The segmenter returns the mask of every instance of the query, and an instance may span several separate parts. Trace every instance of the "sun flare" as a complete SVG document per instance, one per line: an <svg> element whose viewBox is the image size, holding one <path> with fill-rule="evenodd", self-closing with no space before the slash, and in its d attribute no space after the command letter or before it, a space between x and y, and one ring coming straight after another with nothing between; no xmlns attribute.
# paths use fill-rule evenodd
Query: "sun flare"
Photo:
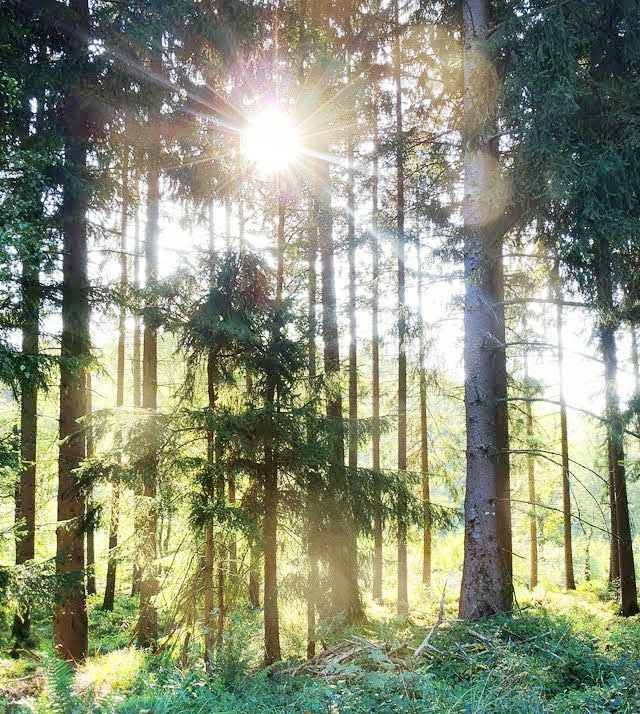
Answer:
<svg viewBox="0 0 640 714"><path fill-rule="evenodd" d="M250 161L254 162L260 171L269 174L278 173L292 164L299 156L301 149L300 135L297 128L288 116L275 107L269 107L261 112L250 121L243 133L242 148L245 155Z"/></svg>

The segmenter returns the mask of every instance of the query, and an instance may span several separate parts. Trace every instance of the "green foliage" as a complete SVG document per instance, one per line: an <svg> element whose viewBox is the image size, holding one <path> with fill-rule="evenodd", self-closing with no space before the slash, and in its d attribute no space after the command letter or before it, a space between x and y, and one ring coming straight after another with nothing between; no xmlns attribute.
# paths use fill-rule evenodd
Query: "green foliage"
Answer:
<svg viewBox="0 0 640 714"><path fill-rule="evenodd" d="M73 694L73 669L68 662L54 656L48 656L45 662L45 684L43 701L44 711L52 712L52 714L73 714L78 710L77 701Z"/></svg>

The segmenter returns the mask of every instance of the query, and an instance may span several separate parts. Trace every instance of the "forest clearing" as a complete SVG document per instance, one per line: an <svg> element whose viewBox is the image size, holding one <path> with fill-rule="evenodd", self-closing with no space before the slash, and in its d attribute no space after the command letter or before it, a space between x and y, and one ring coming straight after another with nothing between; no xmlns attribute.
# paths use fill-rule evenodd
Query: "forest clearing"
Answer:
<svg viewBox="0 0 640 714"><path fill-rule="evenodd" d="M640 510L640 1L632 0L0 0L0 713L339 712L640 712L640 619L636 578Z"/></svg>

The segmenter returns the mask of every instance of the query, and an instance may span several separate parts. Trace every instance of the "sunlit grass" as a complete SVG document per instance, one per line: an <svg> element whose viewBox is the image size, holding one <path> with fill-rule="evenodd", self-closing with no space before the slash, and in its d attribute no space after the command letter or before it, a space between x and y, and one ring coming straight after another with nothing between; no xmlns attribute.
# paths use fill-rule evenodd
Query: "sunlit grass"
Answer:
<svg viewBox="0 0 640 714"><path fill-rule="evenodd" d="M129 689L141 671L145 661L144 653L130 646L130 648L115 650L106 654L92 657L79 667L75 676L75 690L80 695L90 693L95 700L100 700L119 692L123 692Z"/></svg>

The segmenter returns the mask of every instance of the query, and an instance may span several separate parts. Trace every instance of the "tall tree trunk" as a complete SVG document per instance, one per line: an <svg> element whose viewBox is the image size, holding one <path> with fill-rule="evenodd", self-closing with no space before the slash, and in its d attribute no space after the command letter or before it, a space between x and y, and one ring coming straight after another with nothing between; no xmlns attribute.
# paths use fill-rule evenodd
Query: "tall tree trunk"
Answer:
<svg viewBox="0 0 640 714"><path fill-rule="evenodd" d="M421 473L423 520L423 549L422 582L425 587L431 586L432 528L431 518L428 437L426 376L425 357L425 342L423 308L423 298L421 240L418 232L417 260L418 264L417 283L418 301L419 341L419 391L420 413L420 439Z"/></svg>
<svg viewBox="0 0 640 714"><path fill-rule="evenodd" d="M481 46L488 28L488 0L467 0L462 8L464 29L464 96L465 126L477 127L479 117L484 118L483 138L466 131L463 140L465 181L464 215L465 291L464 341L467 456L464 563L459 610L461 618L478 618L512 609L512 590L510 500L506 390L506 361L504 333L502 237L490 222L492 202L490 187L497 185L498 153L495 137L494 107L486 105L493 92L486 85L488 59L483 55Z"/></svg>
<svg viewBox="0 0 640 714"><path fill-rule="evenodd" d="M610 555L609 574L608 581L611 588L617 589L619 584L620 572L619 539L618 535L616 502L615 497L614 474L613 453L611 437L607 433L607 446L608 468L609 483L608 484L610 511Z"/></svg>
<svg viewBox="0 0 640 714"><path fill-rule="evenodd" d="M266 443L265 448L265 476L263 494L264 511L263 520L264 576L264 620L265 664L272 664L281 658L279 627L277 576L278 476L277 451L272 443ZM284 278L285 224L285 200L278 181L277 195L278 199L277 249L276 287L275 303L277 309L282 305ZM275 403L277 392L275 383L271 383L268 389L266 404L271 408Z"/></svg>
<svg viewBox="0 0 640 714"><path fill-rule="evenodd" d="M563 509L563 536L564 550L565 584L566 589L571 590L575 589L572 542L571 502L570 481L570 467L568 447L567 414L564 391L563 346L563 322L561 296L557 287L557 339L559 386L560 418L561 442L562 477ZM557 273L555 282L558 283Z"/></svg>
<svg viewBox="0 0 640 714"><path fill-rule="evenodd" d="M634 377L634 396L638 399L640 399L640 367L638 347L637 334L636 327L631 327L631 358ZM640 434L640 412L636 419L636 431Z"/></svg>
<svg viewBox="0 0 640 714"><path fill-rule="evenodd" d="M331 185L329 162L323 158L330 154L329 130L321 114L313 111L314 125L310 129L314 138L314 148L318 157L314 163L314 192L317 210L318 242L321 270L321 288L323 348L327 421L330 429L330 478L332 483L331 504L327 504L327 510L333 511L331 523L324 538L329 568L330 591L327 596L327 611L334 615L340 614L349 622L362 616L362 605L359 592L357 570L357 533L347 494L350 485L346 479L344 456L344 431L340 382L340 368L334 261L334 245L332 229ZM309 79L310 86L326 86L327 49L324 31L328 30L330 11L327 3L315 2L311 6L311 25L317 32L313 37L313 50L318 59Z"/></svg>
<svg viewBox="0 0 640 714"><path fill-rule="evenodd" d="M355 224L355 187L354 158L354 143L351 129L349 129L347 144L347 158L348 170L346 193L348 258L348 298L349 344L348 397L349 400L348 463L350 471L358 468L358 390L357 367L357 336L356 313L356 247ZM348 49L347 54L347 85L351 84L351 55ZM352 43L350 19L349 23L347 43ZM348 119L349 126L355 121L355 116L351 115Z"/></svg>
<svg viewBox="0 0 640 714"><path fill-rule="evenodd" d="M134 318L133 345L132 347L133 405L135 409L141 408L142 402L141 375L141 323L140 316L136 311ZM134 278L133 282L135 290L140 287L140 224L139 215L140 211L139 180L136 178L136 208L134 222L134 263L133 268ZM137 551L133 556L131 596L139 595L140 577L140 565ZM141 489L137 484L134 488L135 501L134 510L135 531L139 531L139 505L142 494Z"/></svg>
<svg viewBox="0 0 640 714"><path fill-rule="evenodd" d="M87 594L91 595L95 595L97 591L96 587L95 568L95 514L94 491L93 483L88 485L86 508L86 568ZM93 411L92 404L92 383L91 372L87 369L86 378L86 407L87 415L91 415ZM85 435L85 440L86 458L91 460L94 456L94 439L91 424Z"/></svg>
<svg viewBox="0 0 640 714"><path fill-rule="evenodd" d="M528 494L530 506L529 522L530 532L530 588L532 589L536 587L538 583L538 554L537 531L536 496L535 481L535 458L532 452L534 448L534 428L531 401L525 402L525 410L527 441L527 462ZM525 354L525 379L528 380L528 355Z"/></svg>
<svg viewBox="0 0 640 714"><path fill-rule="evenodd" d="M116 558L118 541L120 485L117 481L112 484L112 497L108 544L108 559L107 572L103 605L103 610L112 611L114 606L116 583ZM128 173L129 169L128 149L125 145L122 172L122 199L120 233L121 238L120 247L120 286L124 293L128 286L127 241L127 234L129 203ZM126 312L123 304L119 309L116 396L116 408L122 408L124 404L125 358L126 330ZM116 438L119 443L122 437L119 433ZM122 456L118 454L118 461Z"/></svg>
<svg viewBox="0 0 640 714"><path fill-rule="evenodd" d="M396 137L396 197L397 227L396 240L397 262L398 390L398 401L397 466L400 478L403 478L407 468L407 423L406 402L407 398L406 353L405 257L404 214L405 210L404 191L404 161L402 115L401 44L398 0L394 0L393 56L394 62ZM407 524L405 499L401 496L398 507L398 552L397 575L397 611L400 616L408 612L407 553Z"/></svg>
<svg viewBox="0 0 640 714"><path fill-rule="evenodd" d="M89 285L87 271L87 217L89 194L87 186L87 156L88 124L83 100L72 81L65 103L63 114L65 145L65 174L62 209L63 249L62 326L60 376L60 441L58 471L58 488L56 568L57 579L55 612L53 628L55 648L59 655L75 662L84 661L88 646L88 629L84 577L84 539L81 527L85 509L84 494L74 475L85 457L85 439L78 421L86 412L86 365L90 350L89 327ZM89 15L88 0L71 0L69 8L73 15L76 32L68 36L68 65L75 72L82 72L89 62L86 44L89 29Z"/></svg>
<svg viewBox="0 0 640 714"><path fill-rule="evenodd" d="M372 467L374 471L380 471L380 377L379 356L380 348L379 325L379 281L380 241L378 233L379 151L378 122L378 105L377 94L374 100L374 139L372 181L372 225L371 234L372 266L372 296L371 300L372 318ZM377 488L375 496L374 517L374 543L372 593L374 600L382 601L382 576L383 556L382 507L380 493Z"/></svg>
<svg viewBox="0 0 640 714"><path fill-rule="evenodd" d="M158 591L158 582L156 573L157 541L157 454L155 445L151 443L143 476L140 516L141 541L140 546L141 563L140 584L140 610L137 628L137 640L140 647L155 649L157 645L157 613L154 598ZM147 176L147 212L145 248L146 289L156 288L158 275L158 246L159 224L161 147L157 138L149 144ZM157 410L157 326L150 310L146 309L143 318L142 407L152 413ZM151 62L152 74L159 76L163 68L160 57L154 57Z"/></svg>
<svg viewBox="0 0 640 714"><path fill-rule="evenodd" d="M316 485L315 480L309 484L306 513L307 525L307 560L308 564L307 597L307 658L315 656L316 630L316 613L319 584L318 553L318 518L316 510ZM317 393L317 369L316 330L317 326L316 309L317 287L316 262L317 258L317 213L314 199L310 195L308 209L309 224L307 229L308 249L308 291L307 295L308 309L308 374L310 395L314 397ZM312 416L308 430L308 439L311 444L315 436L315 428Z"/></svg>
<svg viewBox="0 0 640 714"><path fill-rule="evenodd" d="M21 378L20 431L20 456L21 466L20 477L16 492L15 524L18 535L15 556L16 565L22 565L34 559L35 549L36 480L37 416L38 391L36 379L32 376ZM37 252L23 257L21 282L22 302L22 353L35 359L39 352L40 280L39 258ZM23 610L15 614L11 632L17 649L31 644L30 609L28 603Z"/></svg>
<svg viewBox="0 0 640 714"><path fill-rule="evenodd" d="M340 374L339 342L337 318L332 223L329 165L324 161L319 161L317 167L319 189L317 195L318 221L318 241L321 265L322 289L321 293L323 310L322 327L324 342L324 368L326 379L326 414L331 430L331 457L336 497L334 520L329 537L330 578L331 588L329 610L335 614L342 613L347 621L355 620L363 613L358 586L354 525L351 515L342 514L342 522L338 522L339 503L345 490L349 488L344 471L344 436L342 408L342 397L339 384ZM327 153L328 146L324 146L323 154Z"/></svg>
<svg viewBox="0 0 640 714"><path fill-rule="evenodd" d="M204 528L205 552L203 572L203 590L204 594L203 611L203 620L205 659L205 665L209 671L213 659L214 639L213 613L214 605L214 526L212 517L208 517ZM213 470L215 459L215 433L209 428L206 435L207 441L207 463L210 473L206 481L205 492L206 504L210 506L214 503L215 495L215 480ZM216 385L214 355L210 350L207 360L207 384L208 408L212 414L216 401ZM215 262L214 251L215 232L214 227L214 207L211 200L208 207L209 258L210 286L213 282Z"/></svg>
<svg viewBox="0 0 640 714"><path fill-rule="evenodd" d="M615 337L616 329L613 300L613 288L611 282L611 262L610 249L606 239L601 238L598 245L599 257L598 299L600 314L599 332L605 372L605 392L608 432L611 442L611 457L617 524L619 556L620 596L620 614L624 616L635 615L638 611L638 604L631 527L627 495L624 453L624 429L623 418L620 412L617 385L617 357Z"/></svg>

